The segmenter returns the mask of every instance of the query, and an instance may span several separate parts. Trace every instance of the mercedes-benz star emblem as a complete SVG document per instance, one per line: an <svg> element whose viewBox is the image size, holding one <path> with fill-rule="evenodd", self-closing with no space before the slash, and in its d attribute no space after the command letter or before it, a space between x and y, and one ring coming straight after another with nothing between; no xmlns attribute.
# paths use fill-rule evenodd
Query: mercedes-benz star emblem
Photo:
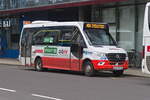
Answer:
<svg viewBox="0 0 150 100"><path fill-rule="evenodd" d="M119 59L121 57L118 55L116 55L116 58Z"/></svg>

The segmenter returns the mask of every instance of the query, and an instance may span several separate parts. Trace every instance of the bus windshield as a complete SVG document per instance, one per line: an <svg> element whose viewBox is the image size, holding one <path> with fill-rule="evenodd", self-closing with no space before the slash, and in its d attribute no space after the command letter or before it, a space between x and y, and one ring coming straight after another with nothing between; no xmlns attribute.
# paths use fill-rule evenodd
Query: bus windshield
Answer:
<svg viewBox="0 0 150 100"><path fill-rule="evenodd" d="M95 46L110 45L116 45L116 43L111 36L111 35L104 30L100 29L85 29L84 31L86 34L88 38L91 45Z"/></svg>

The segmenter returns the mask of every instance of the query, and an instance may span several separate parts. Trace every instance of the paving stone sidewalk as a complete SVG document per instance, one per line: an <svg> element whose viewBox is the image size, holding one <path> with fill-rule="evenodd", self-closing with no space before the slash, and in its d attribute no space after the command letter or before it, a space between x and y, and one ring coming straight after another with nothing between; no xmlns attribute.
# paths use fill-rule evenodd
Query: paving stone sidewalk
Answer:
<svg viewBox="0 0 150 100"><path fill-rule="evenodd" d="M13 65L21 65L21 64L18 59L5 59L1 58L0 60L0 64Z"/></svg>
<svg viewBox="0 0 150 100"><path fill-rule="evenodd" d="M143 73L141 69L142 68L131 68L127 69L124 73L125 74L139 77L143 77L150 78L150 75L148 74Z"/></svg>

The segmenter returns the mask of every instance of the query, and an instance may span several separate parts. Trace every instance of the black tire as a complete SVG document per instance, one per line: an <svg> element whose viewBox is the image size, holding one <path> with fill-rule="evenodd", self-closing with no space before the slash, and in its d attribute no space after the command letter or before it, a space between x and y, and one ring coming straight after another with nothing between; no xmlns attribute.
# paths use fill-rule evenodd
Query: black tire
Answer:
<svg viewBox="0 0 150 100"><path fill-rule="evenodd" d="M84 75L89 76L87 77L91 77L95 75L95 71L92 63L88 61L86 63L85 61L83 68L84 66Z"/></svg>
<svg viewBox="0 0 150 100"><path fill-rule="evenodd" d="M38 71L43 71L43 66L41 58L37 58L35 61L35 70Z"/></svg>
<svg viewBox="0 0 150 100"><path fill-rule="evenodd" d="M113 71L114 76L118 77L123 75L124 70L123 72L123 70L119 70L117 71Z"/></svg>

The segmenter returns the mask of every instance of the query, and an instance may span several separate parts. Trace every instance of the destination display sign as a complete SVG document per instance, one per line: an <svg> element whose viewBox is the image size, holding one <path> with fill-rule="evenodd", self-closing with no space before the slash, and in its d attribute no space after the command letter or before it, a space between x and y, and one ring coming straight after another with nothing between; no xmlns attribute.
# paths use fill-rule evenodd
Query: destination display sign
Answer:
<svg viewBox="0 0 150 100"><path fill-rule="evenodd" d="M85 29L105 29L106 27L106 25L105 24L101 24L89 23L85 23L84 26Z"/></svg>

